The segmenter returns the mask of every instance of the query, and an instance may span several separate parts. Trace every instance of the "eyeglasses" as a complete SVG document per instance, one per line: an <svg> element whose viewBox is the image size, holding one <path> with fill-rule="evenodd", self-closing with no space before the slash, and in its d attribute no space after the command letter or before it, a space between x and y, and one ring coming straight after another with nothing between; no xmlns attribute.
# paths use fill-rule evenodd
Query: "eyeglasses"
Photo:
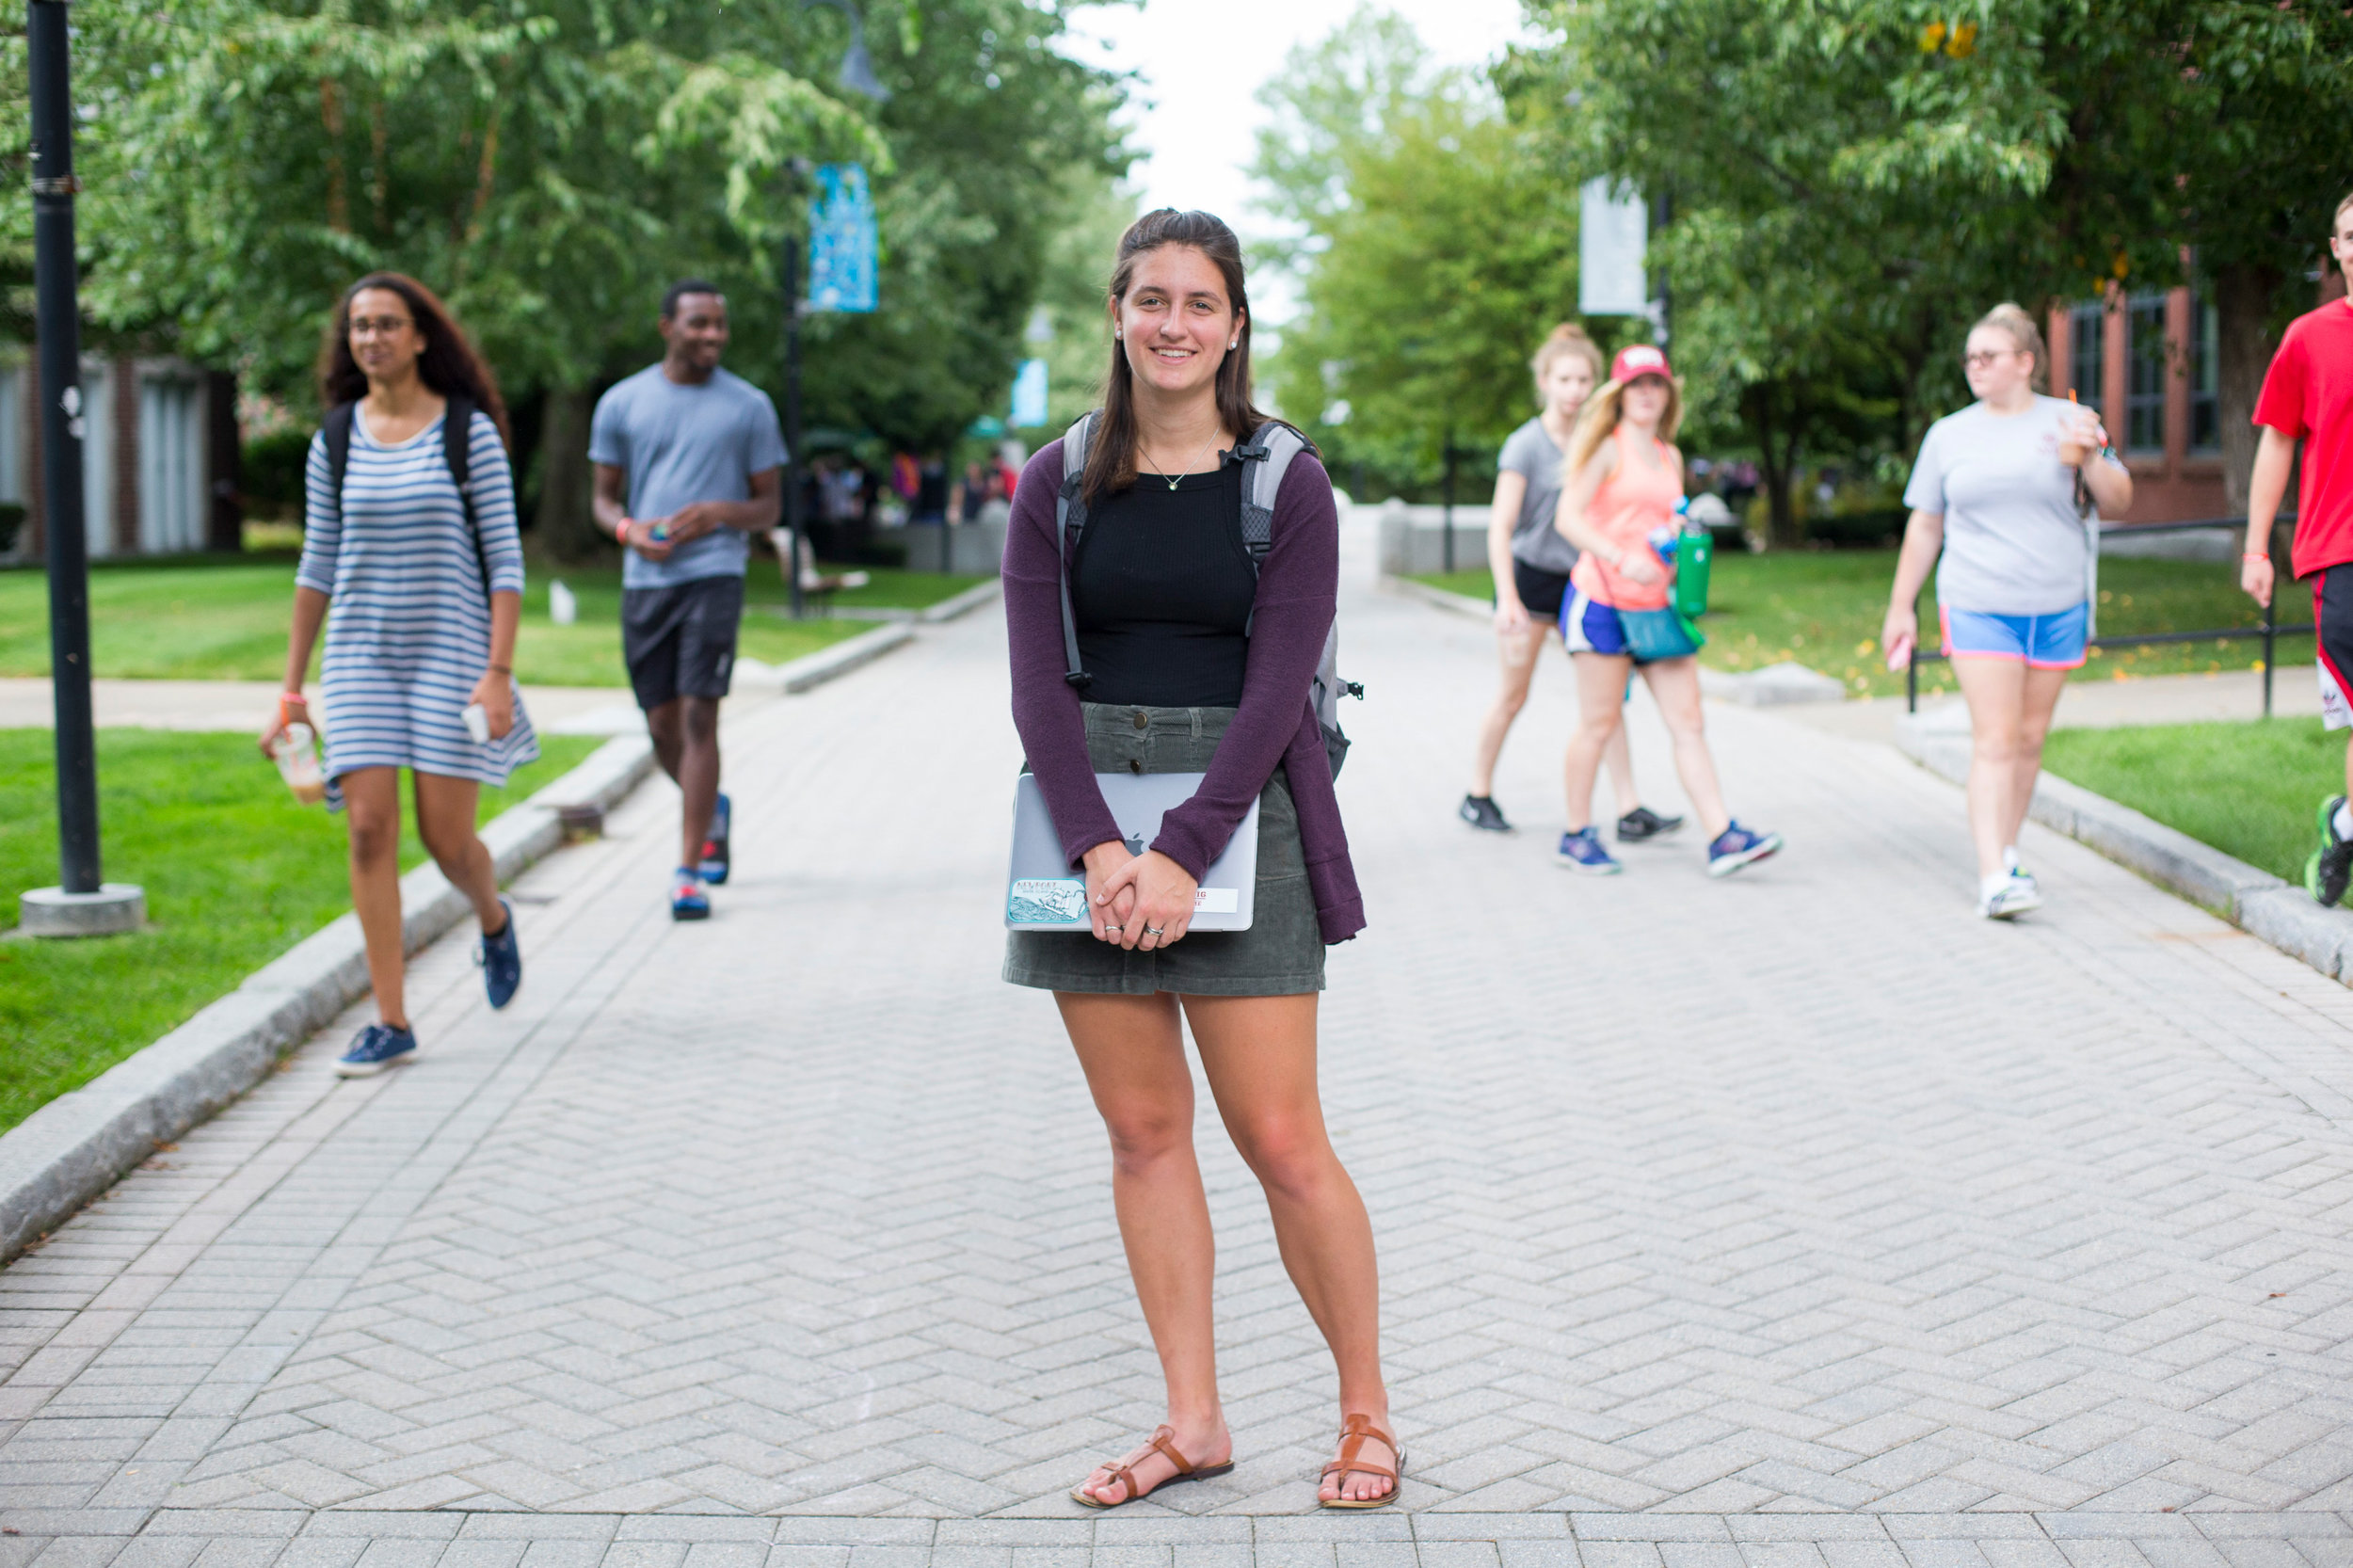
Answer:
<svg viewBox="0 0 2353 1568"><path fill-rule="evenodd" d="M1965 368L1974 369L1988 366L1998 359L2020 352L2015 349L1994 351L1981 351L1963 354L1962 362Z"/></svg>
<svg viewBox="0 0 2353 1568"><path fill-rule="evenodd" d="M412 322L407 316L354 317L349 319L348 328L351 337L361 337L373 335L393 335L410 327Z"/></svg>

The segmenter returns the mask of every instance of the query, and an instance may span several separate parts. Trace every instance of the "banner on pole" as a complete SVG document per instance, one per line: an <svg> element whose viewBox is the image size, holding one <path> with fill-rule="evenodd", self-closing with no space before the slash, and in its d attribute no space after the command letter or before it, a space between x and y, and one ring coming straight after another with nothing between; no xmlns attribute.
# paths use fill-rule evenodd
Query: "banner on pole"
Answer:
<svg viewBox="0 0 2353 1568"><path fill-rule="evenodd" d="M1014 428L1040 427L1048 423L1048 365L1046 360L1033 358L1020 361L1012 389L1010 424Z"/></svg>
<svg viewBox="0 0 2353 1568"><path fill-rule="evenodd" d="M1646 315L1651 308L1651 292L1646 275L1647 206L1640 193L1610 179L1587 181L1580 192L1579 254L1579 312L1591 315Z"/></svg>
<svg viewBox="0 0 2353 1568"><path fill-rule="evenodd" d="M856 164L829 164L817 168L818 189L811 200L809 215L809 283L806 307L811 312L871 312L877 309L878 239L874 210L863 168Z"/></svg>

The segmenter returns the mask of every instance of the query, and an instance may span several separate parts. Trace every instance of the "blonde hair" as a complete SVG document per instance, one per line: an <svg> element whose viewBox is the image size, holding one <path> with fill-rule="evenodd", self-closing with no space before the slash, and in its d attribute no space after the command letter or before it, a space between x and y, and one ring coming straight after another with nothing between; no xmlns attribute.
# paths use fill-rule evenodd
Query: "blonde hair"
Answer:
<svg viewBox="0 0 2353 1568"><path fill-rule="evenodd" d="M1572 483L1614 432L1621 419L1624 394L1627 384L1613 379L1603 382L1586 401L1574 426L1561 472L1563 488ZM1665 376L1668 387L1668 403L1657 426L1658 440L1672 444L1678 428L1683 409L1680 378Z"/></svg>
<svg viewBox="0 0 2353 1568"><path fill-rule="evenodd" d="M1596 382L1602 379L1605 373L1605 363L1600 348L1580 327L1574 323L1563 323L1555 327L1541 344L1529 362L1540 403L1545 399L1543 384L1554 363L1564 355L1576 354L1585 359Z"/></svg>
<svg viewBox="0 0 2353 1568"><path fill-rule="evenodd" d="M1996 306L1972 327L1972 331L1984 328L1997 328L2009 337L2015 350L2031 356L2035 362L2030 383L2036 390L2048 390L2049 359L2041 334L2032 316L2015 302L2004 301Z"/></svg>

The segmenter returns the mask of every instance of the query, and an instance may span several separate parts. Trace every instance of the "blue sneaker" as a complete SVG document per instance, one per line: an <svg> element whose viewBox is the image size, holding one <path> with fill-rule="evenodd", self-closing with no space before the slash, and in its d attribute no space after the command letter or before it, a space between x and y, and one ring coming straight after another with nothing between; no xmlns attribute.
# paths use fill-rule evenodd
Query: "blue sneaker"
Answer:
<svg viewBox="0 0 2353 1568"><path fill-rule="evenodd" d="M1707 874L1712 877L1722 877L1769 856L1783 849L1783 839L1776 833L1758 833L1733 821L1708 846Z"/></svg>
<svg viewBox="0 0 2353 1568"><path fill-rule="evenodd" d="M1595 874L1617 874L1623 867L1602 845L1597 829L1590 824L1586 828L1562 835L1556 855L1556 862L1564 868L1577 870Z"/></svg>
<svg viewBox="0 0 2353 1568"><path fill-rule="evenodd" d="M345 1078L372 1076L412 1057L417 1048L412 1030L392 1028L380 1022L367 1026L355 1038L345 1053L335 1064L337 1075Z"/></svg>
<svg viewBox="0 0 2353 1568"><path fill-rule="evenodd" d="M714 886L724 885L728 879L730 863L729 836L731 803L724 792L717 795L708 836L701 850L698 872L703 882Z"/></svg>
<svg viewBox="0 0 2353 1568"><path fill-rule="evenodd" d="M495 1010L506 1007L519 987L522 971L512 905L502 898L501 904L507 917L504 929L495 936L485 935L479 939L474 961L483 970L489 1004Z"/></svg>
<svg viewBox="0 0 2353 1568"><path fill-rule="evenodd" d="M682 921L706 920L710 917L711 907L697 871L695 867L679 867L674 874L671 906L674 920Z"/></svg>

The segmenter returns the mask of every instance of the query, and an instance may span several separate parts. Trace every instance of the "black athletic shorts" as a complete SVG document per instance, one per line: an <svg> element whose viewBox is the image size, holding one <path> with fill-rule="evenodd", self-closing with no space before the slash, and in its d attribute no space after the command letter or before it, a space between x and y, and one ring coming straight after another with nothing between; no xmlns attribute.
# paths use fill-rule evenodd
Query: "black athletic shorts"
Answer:
<svg viewBox="0 0 2353 1568"><path fill-rule="evenodd" d="M2317 658L2325 728L2331 729L2353 727L2353 564L2337 564L2324 568L2312 578L2312 601L2317 634Z"/></svg>
<svg viewBox="0 0 2353 1568"><path fill-rule="evenodd" d="M1570 577L1534 567L1514 557L1513 570L1516 589L1523 604L1532 618L1547 622L1557 622L1570 587Z"/></svg>
<svg viewBox="0 0 2353 1568"><path fill-rule="evenodd" d="M696 579L672 586L624 589L622 610L624 655L635 698L641 710L650 711L682 696L717 699L728 696L744 601L744 578L732 574Z"/></svg>

